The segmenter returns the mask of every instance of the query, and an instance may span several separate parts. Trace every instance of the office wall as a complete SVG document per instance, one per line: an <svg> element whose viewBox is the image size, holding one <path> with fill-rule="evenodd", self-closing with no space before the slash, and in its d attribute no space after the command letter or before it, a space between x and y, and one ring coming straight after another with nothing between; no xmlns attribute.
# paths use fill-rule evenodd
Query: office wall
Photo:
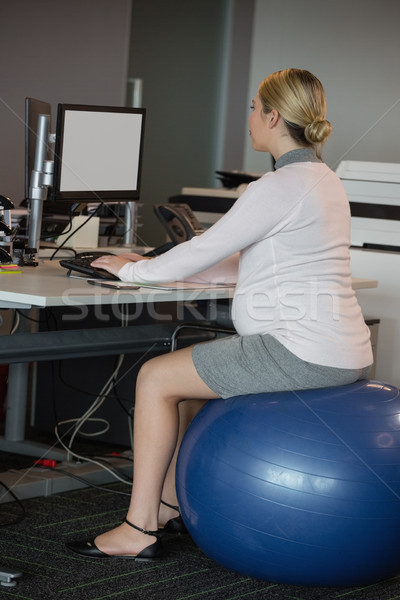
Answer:
<svg viewBox="0 0 400 600"><path fill-rule="evenodd" d="M215 165L215 148L220 86L225 47L225 23L227 8L227 0L172 0L168 2L161 0L133 0L129 75L143 80L143 96L142 105L147 109L141 201L143 205L140 211L143 225L139 232L139 240L146 245L156 245L164 241L165 234L152 210L152 204L167 202L169 196L179 193L182 185L211 186L216 182L213 172Z"/></svg>
<svg viewBox="0 0 400 600"><path fill-rule="evenodd" d="M141 198L144 204L139 211L144 225L139 231L140 240L149 245L160 244L165 238L165 233L152 213L152 204L166 202L171 195L179 194L183 186L217 187L219 183L214 171L226 168L241 168L243 157L243 130L240 125L246 117L248 74L252 32L253 0L132 0L132 26L129 77L143 79L143 105L147 110L143 177Z"/></svg>
<svg viewBox="0 0 400 600"><path fill-rule="evenodd" d="M0 4L0 167L0 194L10 196L18 205L24 196L24 97L29 96L51 103L53 110L53 126L55 125L56 107L59 102L68 103L124 105L125 95L130 29L130 0L119 0L115 3L108 0L69 0L65 2L49 0L2 0Z"/></svg>
<svg viewBox="0 0 400 600"><path fill-rule="evenodd" d="M290 66L309 69L321 79L326 91L328 102L328 119L332 122L334 130L325 147L324 159L334 169L341 160L363 160L391 162L400 162L400 84L399 67L400 45L399 25L400 19L400 2L396 0L382 0L378 3L372 0L282 0L278 3L267 0L256 0L249 92L249 99L256 93L259 82L271 72ZM249 140L246 145L244 167L249 170L265 171L266 157L252 150Z"/></svg>

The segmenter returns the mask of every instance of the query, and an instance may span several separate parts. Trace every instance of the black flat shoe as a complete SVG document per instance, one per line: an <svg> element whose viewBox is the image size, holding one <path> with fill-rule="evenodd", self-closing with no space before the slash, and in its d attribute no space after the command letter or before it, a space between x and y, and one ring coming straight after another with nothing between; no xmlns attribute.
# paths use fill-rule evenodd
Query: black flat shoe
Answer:
<svg viewBox="0 0 400 600"><path fill-rule="evenodd" d="M163 554L163 547L160 539L160 533L157 531L149 531L138 527L125 519L124 522L135 529L147 535L154 536L158 539L155 542L142 550L142 551L135 555L110 555L98 549L93 540L91 541L78 541L66 542L66 547L70 550L82 556L89 558L112 559L129 559L139 561L150 561L159 560Z"/></svg>
<svg viewBox="0 0 400 600"><path fill-rule="evenodd" d="M164 526L159 528L158 533L161 535L165 534L178 535L183 535L188 534L188 531L180 514L179 516L171 519L166 522ZM179 507L169 504L161 499L161 503L168 507L173 509L179 512Z"/></svg>

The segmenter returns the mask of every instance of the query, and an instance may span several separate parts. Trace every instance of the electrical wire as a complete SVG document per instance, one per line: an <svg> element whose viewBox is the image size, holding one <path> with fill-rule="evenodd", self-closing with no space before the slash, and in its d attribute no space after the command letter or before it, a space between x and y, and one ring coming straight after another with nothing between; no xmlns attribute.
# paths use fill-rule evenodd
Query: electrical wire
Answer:
<svg viewBox="0 0 400 600"><path fill-rule="evenodd" d="M120 355L117 365L113 372L92 404L81 417L61 421L57 423L55 431L58 440L68 452L70 454L76 456L76 454L70 450L77 434L79 433L84 436L91 437L103 434L109 429L109 423L105 419L93 418L92 416L100 407L105 401L115 384L115 381L124 360L124 355ZM58 429L60 425L65 425L71 423L75 423L69 444L69 450L65 445L60 438ZM94 421L106 423L106 427L102 431L94 433L83 432L82 429L85 423Z"/></svg>
<svg viewBox="0 0 400 600"><path fill-rule="evenodd" d="M38 324L44 323L48 324L49 320L48 317L48 313L53 317L53 321L55 318L51 310L47 307L45 310L45 317L41 319L35 318L34 318L30 316L20 309L14 309L15 313L15 320L18 319L18 326L20 321L20 317L21 317L26 320L35 323L40 323Z"/></svg>
<svg viewBox="0 0 400 600"><path fill-rule="evenodd" d="M14 309L13 319L11 329L9 334L12 335L18 330L20 323L20 314L18 310Z"/></svg>
<svg viewBox="0 0 400 600"><path fill-rule="evenodd" d="M57 467L57 472L62 473L84 484L89 487L110 493L130 497L131 493L129 492L125 492L118 490L112 490L108 488L95 484L71 472L61 468ZM48 470L54 470L54 468L49 467ZM131 481L125 482L122 483L131 483Z"/></svg>
<svg viewBox="0 0 400 600"><path fill-rule="evenodd" d="M26 514L25 508L21 501L19 499L8 486L1 481L0 480L0 484L13 499L14 499L21 510L21 514L19 516L12 520L5 522L1 522L0 520L0 526L8 526L16 524L20 522L25 518Z"/></svg>
<svg viewBox="0 0 400 600"><path fill-rule="evenodd" d="M92 416L100 407L105 401L115 384L115 378L121 367L124 359L124 355L120 355L116 368L100 392L96 399L85 413L80 417L59 422L59 425L63 425L71 423L76 423L75 427L70 439L70 445L71 447L77 434L79 433L84 436L89 437L93 437L105 433L109 428L109 423L104 419L96 418L92 418ZM83 432L81 430L85 423L94 421L106 423L106 427L102 431L94 433Z"/></svg>
<svg viewBox="0 0 400 600"><path fill-rule="evenodd" d="M97 457L99 456L94 456L95 459L108 466L116 473L120 474L126 480L131 484L133 483L133 479L132 478L127 476L125 472L121 469L112 464L109 460L105 459L103 456ZM118 456L119 460L125 459L129 464L133 465L133 458L131 457Z"/></svg>
<svg viewBox="0 0 400 600"><path fill-rule="evenodd" d="M65 229L62 233L58 233L56 237L54 233L51 234L41 235L39 240L44 242L52 238L61 236L66 235L71 232L72 226L72 216L73 216L71 212L69 212L68 217L69 220L67 225L67 229ZM43 248L42 244L40 247Z"/></svg>
<svg viewBox="0 0 400 600"><path fill-rule="evenodd" d="M100 467L110 473L114 477L121 482L127 484L132 484L131 480L125 478L118 475L115 471L99 461L89 457L81 455L77 453L72 451L69 447L65 445L60 436L58 435L57 426L56 426L55 430L58 441L61 445L67 452L69 454L80 460L94 464Z"/></svg>
<svg viewBox="0 0 400 600"><path fill-rule="evenodd" d="M67 452L67 460L71 460L71 457L90 462L99 466L112 474L115 478L124 483L132 483L124 477L121 477L110 468L98 460L84 456L72 450L72 446L76 437L79 433L84 436L96 436L102 434L109 429L109 423L105 419L95 418L92 416L101 406L108 397L117 382L117 378L125 358L125 355L120 355L118 359L117 364L113 372L106 382L95 400L83 415L79 418L69 419L58 422L55 427L55 434L58 441ZM89 422L101 422L106 424L106 428L99 432L91 433L83 432L82 427ZM59 426L66 425L75 423L72 432L68 446L65 444L59 431ZM128 313L126 305L122 312L123 316L121 326L126 327L128 323Z"/></svg>
<svg viewBox="0 0 400 600"><path fill-rule="evenodd" d="M105 431L90 434L86 433L81 430L86 422L93 421L108 423L105 419L95 418L92 416L100 407L106 399L110 397L112 391L122 378L118 378L125 356L120 355L115 368L113 372L92 404L82 416L78 418L59 421L56 418L55 434L57 439L60 444L66 451L68 460L74 457L80 460L93 463L109 472L117 479L123 483L132 483L132 481L124 477L120 477L113 469L108 467L99 459L96 460L90 457L82 455L72 450L72 445L79 432L80 435L93 436L99 435ZM131 447L133 449L133 418L134 406L128 414L128 424ZM122 310L121 327L128 327L129 319L128 305L122 305ZM71 424L75 422L75 426L69 430L64 435L60 435L59 428L62 425ZM155 343L146 350L141 358L142 359L154 349ZM73 430L68 445L62 439ZM136 361L123 375L124 378L130 370L136 366L138 361Z"/></svg>
<svg viewBox="0 0 400 600"><path fill-rule="evenodd" d="M95 211L89 215L87 219L79 226L70 233L66 238L58 247L51 256L50 259L51 261L59 251L61 248L65 247L65 245L69 239L90 221L96 214L101 205L102 204L99 204ZM72 223L71 221L71 225L72 227Z"/></svg>
<svg viewBox="0 0 400 600"><path fill-rule="evenodd" d="M107 207L108 211L112 213L115 218L114 228L118 227L117 226L118 222L125 226L125 221L112 206L112 205L106 202L99 197L97 199L99 203L95 209L89 214L87 219L78 227L72 231L54 252L49 259L52 260L61 248L65 247L65 245L70 238L78 231L85 226L87 222L95 216L99 210L101 206ZM58 236L62 235L66 235L72 228L72 216L70 213L69 229ZM129 229L124 230L122 235L118 236L120 240L123 240L125 236L132 228L131 226ZM139 240L145 245L143 240ZM118 207L121 205L118 203Z"/></svg>

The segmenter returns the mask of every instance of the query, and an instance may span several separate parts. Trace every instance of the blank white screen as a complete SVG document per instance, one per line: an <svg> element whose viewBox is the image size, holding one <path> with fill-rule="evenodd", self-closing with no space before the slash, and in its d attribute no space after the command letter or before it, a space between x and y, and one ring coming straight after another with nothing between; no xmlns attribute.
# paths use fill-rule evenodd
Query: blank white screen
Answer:
<svg viewBox="0 0 400 600"><path fill-rule="evenodd" d="M60 187L60 192L89 191L110 191L137 190L142 114L94 111L65 110Z"/></svg>

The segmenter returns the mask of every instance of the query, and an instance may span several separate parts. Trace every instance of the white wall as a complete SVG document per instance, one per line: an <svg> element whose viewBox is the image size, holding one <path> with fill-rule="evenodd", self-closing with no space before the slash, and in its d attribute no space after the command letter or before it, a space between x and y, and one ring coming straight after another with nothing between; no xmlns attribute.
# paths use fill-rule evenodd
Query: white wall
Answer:
<svg viewBox="0 0 400 600"><path fill-rule="evenodd" d="M327 95L328 107L327 117L333 124L333 132L326 144L323 158L334 169L341 160L375 160L387 162L400 162L400 4L399 0L298 0L281 0L277 3L270 0L256 0L249 94L249 100L256 94L259 82L271 72L288 67L306 68L322 80ZM253 151L247 141L244 169L260 172L265 171L266 156Z"/></svg>
<svg viewBox="0 0 400 600"><path fill-rule="evenodd" d="M130 21L130 0L119 0L115 3L108 0L69 0L65 2L50 0L1 0L0 9L1 37L0 43L0 194L10 196L18 206L24 195L24 98L30 96L52 104L54 128L58 103L79 103L83 104L124 105L129 47Z"/></svg>

